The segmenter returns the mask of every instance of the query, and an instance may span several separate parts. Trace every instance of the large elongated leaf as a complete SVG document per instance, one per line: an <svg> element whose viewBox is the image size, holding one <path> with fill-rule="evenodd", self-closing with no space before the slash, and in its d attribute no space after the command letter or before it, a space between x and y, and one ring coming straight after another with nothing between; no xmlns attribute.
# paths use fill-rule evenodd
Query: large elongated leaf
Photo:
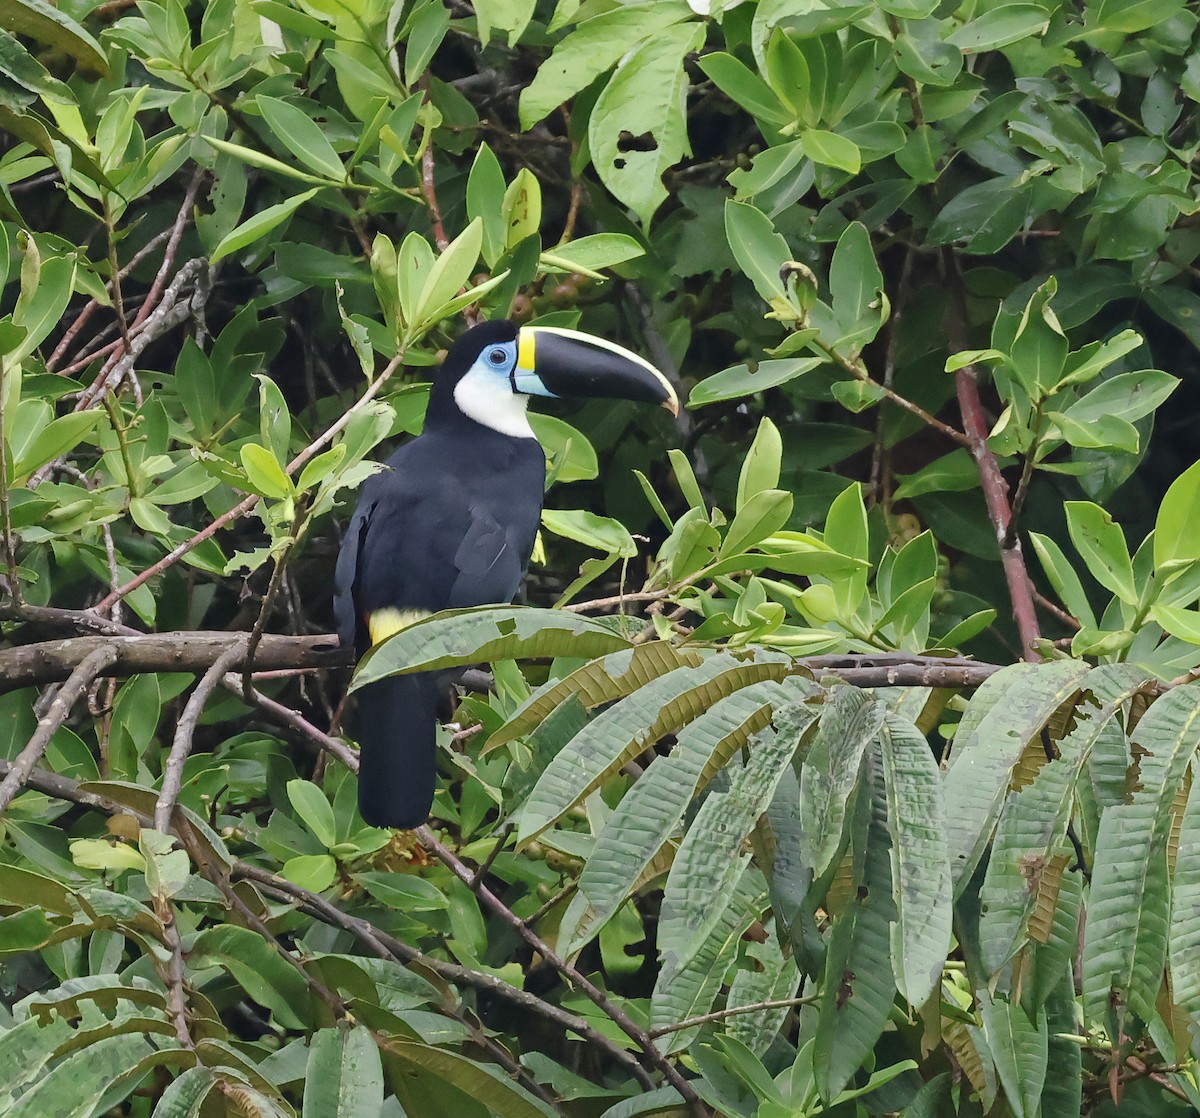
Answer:
<svg viewBox="0 0 1200 1118"><path fill-rule="evenodd" d="M843 835L848 799L858 780L863 756L882 724L885 710L882 704L869 699L855 687L838 687L832 693L831 698L821 715L820 725L803 761L800 781L802 838L802 857L818 878L828 868L843 845Z"/></svg>
<svg viewBox="0 0 1200 1118"><path fill-rule="evenodd" d="M130 1092L136 1085L133 1074L142 1060L155 1054L155 1045L148 1035L132 1032L101 1037L60 1063L42 1077L5 1112L6 1118L85 1118L92 1114L95 1103L103 1095L117 1105L124 1096L112 1097L112 1086L126 1078Z"/></svg>
<svg viewBox="0 0 1200 1118"><path fill-rule="evenodd" d="M708 778L770 720L773 709L812 694L813 684L800 676L777 682L770 680L745 687L724 698L682 729L672 753L656 758L622 800L599 835L579 881L579 896L585 905L568 939L567 954L575 953L613 915L678 826L694 795L704 786Z"/></svg>
<svg viewBox="0 0 1200 1118"><path fill-rule="evenodd" d="M4 1105L13 1092L36 1080L59 1046L72 1036L72 1030L66 1019L56 1015L45 1023L39 1017L31 1017L0 1033L0 1108Z"/></svg>
<svg viewBox="0 0 1200 1118"><path fill-rule="evenodd" d="M725 1008L756 1005L790 998L795 994L800 977L793 955L785 954L773 927L768 925L767 937L762 944L751 944L746 953L754 965L738 969L730 986ZM727 1033L742 1042L758 1056L766 1051L780 1030L789 1012L787 1008L759 1010L730 1017L725 1026Z"/></svg>
<svg viewBox="0 0 1200 1118"><path fill-rule="evenodd" d="M592 657L628 647L630 642L611 620L585 617L561 611L510 606L445 611L415 622L369 651L358 667L350 689L355 689L390 675L462 667L481 661L569 656Z"/></svg>
<svg viewBox="0 0 1200 1118"><path fill-rule="evenodd" d="M1160 823L1154 802L1144 799L1108 808L1100 819L1082 957L1082 986L1085 1014L1101 1019L1114 1006L1120 1020L1127 1006L1144 1019L1152 1018L1167 952L1169 890L1166 848L1168 835L1165 812Z"/></svg>
<svg viewBox="0 0 1200 1118"><path fill-rule="evenodd" d="M678 968L686 964L721 917L748 862L748 855L741 855L743 843L770 802L785 770L789 766L802 736L815 719L816 712L801 703L774 713L775 729L765 728L749 742L749 757L743 766L733 768L728 792L713 791L703 803L680 848L667 879L658 932L658 948L666 960L676 959Z"/></svg>
<svg viewBox="0 0 1200 1118"><path fill-rule="evenodd" d="M205 930L196 939L191 950L191 962L198 968L215 965L223 968L238 982L255 1001L268 1008L281 1024L290 1028L304 1028L307 1020L311 1019L310 994L302 976L281 957L268 942L251 930L234 925L219 925Z"/></svg>
<svg viewBox="0 0 1200 1118"><path fill-rule="evenodd" d="M698 666L703 659L698 651L683 649L662 641L652 641L603 656L584 665L568 675L537 690L505 724L489 738L485 753L528 733L570 696L574 696L586 710L625 696L670 671L683 666Z"/></svg>
<svg viewBox="0 0 1200 1118"><path fill-rule="evenodd" d="M1067 832L1074 802L1076 784L1097 740L1125 701L1142 686L1141 673L1125 665L1107 665L1096 669L1084 679L1084 689L1105 695L1106 703L1099 709L1077 708L1077 726L1057 744L1060 757L1043 765L1031 784L1007 798L990 855L981 897L986 913L980 927L983 962L988 975L995 975L1030 939L1045 942L1044 934L1056 904L1060 877L1068 861Z"/></svg>
<svg viewBox="0 0 1200 1118"><path fill-rule="evenodd" d="M886 1023L896 994L888 926L898 918L892 894L890 842L884 821L886 806L876 759L868 755L867 767L873 795L859 795L851 840L856 884L850 902L835 920L828 942L820 1001L814 1062L817 1084L822 1097L830 1101L840 1093L874 1047Z"/></svg>
<svg viewBox="0 0 1200 1118"><path fill-rule="evenodd" d="M484 1105L488 1111L506 1118L558 1118L553 1110L488 1065L475 1062L453 1051L397 1037L389 1037L383 1047L386 1054L403 1066L408 1065L429 1073ZM409 1108L407 1113L420 1113Z"/></svg>
<svg viewBox="0 0 1200 1118"><path fill-rule="evenodd" d="M1043 1085L1046 1079L1048 1056L1048 1034L1045 1011L1040 1012L1037 1024L1031 1022L1019 1004L1010 1004L1003 998L992 999L984 995L981 999L981 1012L986 1036L1007 1101L1015 1118L1036 1118Z"/></svg>
<svg viewBox="0 0 1200 1118"><path fill-rule="evenodd" d="M734 897L725 907L719 920L685 966L681 967L672 959L666 960L658 975L651 1000L651 1025L656 1028L679 1023L707 1012L711 1009L742 935L765 901L761 875L752 869L738 881ZM671 1033L663 1045L668 1052L678 1051L686 1047L696 1035L698 1027Z"/></svg>
<svg viewBox="0 0 1200 1118"><path fill-rule="evenodd" d="M888 712L880 732L882 771L888 807L887 826L891 841L892 888L898 919L891 927L893 964L899 992L914 1006L923 1006L939 983L950 944L952 918L951 885L942 800L941 774L926 739L912 723Z"/></svg>
<svg viewBox="0 0 1200 1118"><path fill-rule="evenodd" d="M1200 782L1194 782L1190 791L1181 823L1174 869L1169 947L1173 999L1178 1006L1192 1016L1193 1021L1200 1020Z"/></svg>
<svg viewBox="0 0 1200 1118"><path fill-rule="evenodd" d="M1089 669L1086 663L1064 660L1040 665L1022 664L1008 666L986 680L973 697L956 734L950 769L944 782L944 801L952 875L958 892L970 878L994 828L1014 768L1029 741L1039 732L1054 712L1078 690L1080 680Z"/></svg>
<svg viewBox="0 0 1200 1118"><path fill-rule="evenodd" d="M313 1037L306 1072L306 1089L304 1095L303 1118L362 1118L379 1113L384 1099L383 1073L378 1049L368 1029L359 1026L351 1028L339 1027L319 1030Z"/></svg>
<svg viewBox="0 0 1200 1118"><path fill-rule="evenodd" d="M712 656L697 667L680 668L657 679L596 717L547 765L521 813L519 839L523 842L543 831L635 755L653 744L665 733L676 731L731 692L764 679L781 679L792 671L791 659L781 654L760 653L752 659L725 652Z"/></svg>

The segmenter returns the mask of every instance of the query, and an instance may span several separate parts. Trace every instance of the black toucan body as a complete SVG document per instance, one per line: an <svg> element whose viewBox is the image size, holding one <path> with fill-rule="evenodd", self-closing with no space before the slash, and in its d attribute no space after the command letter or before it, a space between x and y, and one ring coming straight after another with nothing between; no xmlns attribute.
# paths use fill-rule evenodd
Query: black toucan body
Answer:
<svg viewBox="0 0 1200 1118"><path fill-rule="evenodd" d="M422 434L398 449L364 485L337 562L334 603L340 639L361 657L369 647L425 615L442 609L511 602L518 592L538 531L545 478L545 456L527 421L529 395L621 398L661 405L676 413L679 405L669 382L650 363L600 338L550 327L520 327L501 319L471 328L454 344L433 384ZM376 826L415 827L426 819L435 790L438 678L432 672L389 677L358 689L349 725L360 746L359 803L364 820Z"/></svg>

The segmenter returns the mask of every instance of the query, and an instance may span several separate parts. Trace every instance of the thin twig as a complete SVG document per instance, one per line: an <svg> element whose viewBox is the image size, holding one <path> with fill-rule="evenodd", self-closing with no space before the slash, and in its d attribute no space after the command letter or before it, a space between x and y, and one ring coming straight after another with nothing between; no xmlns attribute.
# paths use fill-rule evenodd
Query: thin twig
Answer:
<svg viewBox="0 0 1200 1118"><path fill-rule="evenodd" d="M257 494L251 494L203 529L178 545L169 553L103 599L94 607L98 612L108 609L114 601L125 596L168 568L228 524L251 511L261 499ZM403 365L404 350L400 350L354 405L287 465L286 472L291 475L332 442L358 412L374 399L397 369Z"/></svg>
<svg viewBox="0 0 1200 1118"><path fill-rule="evenodd" d="M814 339L814 343L842 369L861 382L879 390L886 399L917 417L928 426L960 445L969 448L972 442L967 435L939 419L914 402L872 378L860 362L851 360L841 354L832 346L824 343L818 339Z"/></svg>
<svg viewBox="0 0 1200 1118"><path fill-rule="evenodd" d="M80 662L60 688L46 711L40 718L33 734L24 748L12 764L0 785L0 813L4 812L21 789L29 775L42 758L55 731L64 724L72 708L89 686L116 658L116 650L109 644L104 644L94 650Z"/></svg>
<svg viewBox="0 0 1200 1118"><path fill-rule="evenodd" d="M3 355L0 355L0 531L2 535L8 583L8 594L19 604L23 599L16 559L16 543L12 528L9 501L8 468L5 420L3 402L6 392L5 388L6 372Z"/></svg>
<svg viewBox="0 0 1200 1118"><path fill-rule="evenodd" d="M194 689L178 719L171 749L164 767L161 786L155 809L155 827L164 834L170 831L172 817L182 786L183 768L192 749L194 732L199 718L212 693L220 683L225 673L246 657L247 641L243 639L232 644L210 666Z"/></svg>
<svg viewBox="0 0 1200 1118"><path fill-rule="evenodd" d="M581 613L597 610L608 609L615 607L619 609L626 603L659 601L671 595L672 590L666 589L655 591L629 592L579 603L565 605L561 607L564 612Z"/></svg>
<svg viewBox="0 0 1200 1118"><path fill-rule="evenodd" d="M690 1018L675 1024L660 1027L650 1030L649 1035L655 1039L661 1036L724 1019L732 1016L783 1008L793 1008L812 1003L817 1000L818 994L794 998L765 1001L753 1004L736 1006Z"/></svg>
<svg viewBox="0 0 1200 1118"><path fill-rule="evenodd" d="M475 892L480 901L539 954L546 962L580 990L641 1048L650 1062L679 1093L696 1118L707 1118L708 1110L691 1085L657 1047L648 1033L612 1002L610 998L579 971L564 960L484 885L479 885ZM419 840L465 884L470 885L474 875L450 850L441 844L426 826L415 828Z"/></svg>

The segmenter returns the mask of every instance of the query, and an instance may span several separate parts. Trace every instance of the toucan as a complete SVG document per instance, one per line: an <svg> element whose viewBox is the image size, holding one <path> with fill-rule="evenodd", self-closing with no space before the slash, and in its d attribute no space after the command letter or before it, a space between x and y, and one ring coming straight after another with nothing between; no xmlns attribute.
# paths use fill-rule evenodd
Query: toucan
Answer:
<svg viewBox="0 0 1200 1118"><path fill-rule="evenodd" d="M678 399L668 379L647 360L602 338L567 329L494 320L471 327L453 344L432 384L423 431L388 458L383 469L365 482L336 564L334 608L341 644L353 646L357 655L424 616L443 609L511 603L519 592L539 527L546 473L544 453L528 421L529 397L606 397L658 404L678 415ZM368 824L410 829L424 822L432 804L436 774L436 728L440 687L435 672L388 677L358 689L347 727L360 746L359 808Z"/></svg>

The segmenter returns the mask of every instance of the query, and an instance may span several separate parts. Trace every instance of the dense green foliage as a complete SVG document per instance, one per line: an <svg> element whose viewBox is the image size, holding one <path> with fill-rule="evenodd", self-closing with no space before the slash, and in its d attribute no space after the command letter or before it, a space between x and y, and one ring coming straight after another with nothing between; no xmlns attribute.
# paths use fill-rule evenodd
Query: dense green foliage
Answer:
<svg viewBox="0 0 1200 1118"><path fill-rule="evenodd" d="M888 0L877 5L797 0L454 0L0 0L0 516L6 588L0 681L0 1116L579 1116L1171 1115L1200 1109L1200 794L1192 787L1200 729L1200 468L1197 464L1200 20L1185 0ZM355 754L336 735L348 665L311 637L329 631L331 569L348 503L386 445L420 428L430 370L466 317L506 316L592 330L648 355L690 396L679 422L623 404L555 405L534 422L549 455L547 509L525 605L436 615L375 650L357 676L490 663L495 690L467 693L441 741L439 789L429 827L401 835L365 827L355 811ZM206 645L192 630L241 631Z"/></svg>

